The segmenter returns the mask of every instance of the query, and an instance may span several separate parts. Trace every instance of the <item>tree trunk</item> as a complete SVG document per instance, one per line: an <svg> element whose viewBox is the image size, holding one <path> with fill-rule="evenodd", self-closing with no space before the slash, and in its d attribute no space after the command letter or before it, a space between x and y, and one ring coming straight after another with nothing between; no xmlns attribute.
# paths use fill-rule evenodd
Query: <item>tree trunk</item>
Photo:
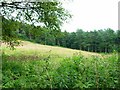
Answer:
<svg viewBox="0 0 120 90"><path fill-rule="evenodd" d="M90 50L88 45L88 52Z"/></svg>
<svg viewBox="0 0 120 90"><path fill-rule="evenodd" d="M105 53L107 53L107 48L105 48Z"/></svg>
<svg viewBox="0 0 120 90"><path fill-rule="evenodd" d="M32 37L30 33L29 34L29 39L32 40Z"/></svg>

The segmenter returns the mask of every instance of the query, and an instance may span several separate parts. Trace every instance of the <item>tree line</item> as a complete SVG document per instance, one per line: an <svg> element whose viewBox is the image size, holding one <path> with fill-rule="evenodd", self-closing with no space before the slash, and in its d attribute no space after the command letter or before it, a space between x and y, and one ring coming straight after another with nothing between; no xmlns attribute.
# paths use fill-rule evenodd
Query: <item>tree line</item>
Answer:
<svg viewBox="0 0 120 90"><path fill-rule="evenodd" d="M34 42L46 45L60 46L74 49L89 51L94 52L113 52L113 51L118 49L118 44L116 43L120 42L117 40L119 40L118 35L118 31L115 31L109 28L107 29L96 30L88 32L87 30L87 32L82 30L83 29L79 29L75 32L71 32L71 33L66 31L62 32L61 31L57 32L51 31L45 28L42 28L45 30L43 30L39 27L37 27L35 28L36 32L39 31L36 29L41 29L39 33L38 32L37 35L30 33L32 34L26 34L28 33L27 31L22 34L21 33L21 37L23 37L23 40L25 36L27 40L35 41Z"/></svg>
<svg viewBox="0 0 120 90"><path fill-rule="evenodd" d="M98 30L90 31L85 31L81 29L79 29L75 32L69 32L65 31L63 32L59 30L49 30L48 28L44 27L31 25L18 22L8 20L4 19L3 22L4 20L3 25L4 23L3 27L7 25L4 24L8 24L14 26L12 29L13 33L11 32L11 39L15 37L25 40L33 41L33 42L42 44L47 45L58 46L70 48L75 49L88 51L93 52L112 52L116 50L117 51L119 47L118 46L120 42L120 38L119 35L120 31L118 30L116 30L116 31L110 28ZM14 30L16 30L17 31L13 31L14 28ZM6 33L7 31L9 35L9 33L7 30ZM18 25L18 29L17 27Z"/></svg>

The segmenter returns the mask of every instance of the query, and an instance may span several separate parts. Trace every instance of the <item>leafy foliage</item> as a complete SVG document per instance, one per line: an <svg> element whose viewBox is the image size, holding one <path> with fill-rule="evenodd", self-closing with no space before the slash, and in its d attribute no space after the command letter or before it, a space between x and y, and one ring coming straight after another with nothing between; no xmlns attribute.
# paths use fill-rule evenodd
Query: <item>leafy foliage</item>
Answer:
<svg viewBox="0 0 120 90"><path fill-rule="evenodd" d="M83 57L81 54L77 53L75 56L68 58L63 58L62 63L61 61L60 65L55 68L53 66L54 61L50 61L52 60L51 55L45 58L36 60L25 60L27 59L21 61L21 60L18 54L17 59L19 60L11 59L13 60L8 60L9 56L8 56L5 54L3 54L3 66L2 70L3 78L3 82L2 87L5 88L34 88L57 88L61 89L68 88L92 88L119 88L118 79L119 78L118 59L116 56L116 54L114 54L111 56L99 57L95 56L87 58ZM15 57L17 56L12 56Z"/></svg>
<svg viewBox="0 0 120 90"><path fill-rule="evenodd" d="M18 45L20 43L16 40L18 40L17 31L19 27L18 23L17 23L12 20L8 20L4 18L2 18L2 41L6 43L11 47L14 48L14 46Z"/></svg>
<svg viewBox="0 0 120 90"><path fill-rule="evenodd" d="M18 29L15 25L13 21L20 21L17 23L17 24L21 25L19 22L25 23L28 23L33 25L34 28L36 24L40 24L38 25L45 28L47 28L47 30L50 30L56 32L56 31L58 32L60 31L60 27L64 21L65 21L72 16L62 7L62 3L60 1L54 0L49 0L49 2L40 2L36 1L32 2L27 1L17 2L6 2L8 1L1 2L0 9L0 14L4 17L3 20L3 39L7 44L7 41L9 45L13 47L15 42L16 42L16 34L15 30ZM29 33L28 34L30 39L31 37L31 32L34 36L35 33L36 35L39 33L35 32L34 34L35 29L31 28L33 29L28 28L30 29L27 28ZM25 30L27 29L22 29ZM8 30L9 28L9 32ZM11 33L12 31L12 35ZM6 19L8 20L5 20ZM4 28L5 27L7 28Z"/></svg>

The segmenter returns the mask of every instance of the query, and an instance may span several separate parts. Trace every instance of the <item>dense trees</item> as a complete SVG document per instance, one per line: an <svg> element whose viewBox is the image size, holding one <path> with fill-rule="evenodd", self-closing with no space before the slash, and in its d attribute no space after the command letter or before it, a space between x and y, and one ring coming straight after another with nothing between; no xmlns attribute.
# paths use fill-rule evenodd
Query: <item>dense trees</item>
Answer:
<svg viewBox="0 0 120 90"><path fill-rule="evenodd" d="M84 31L81 29L79 29L75 32L70 32L72 33L65 31L64 32L58 31L50 31L48 28L44 27L31 25L17 22L13 22L16 26L18 25L15 23L19 23L19 29L16 30L16 38L17 37L24 40L29 40L38 43L46 45L51 45L56 46L54 45L70 48L75 49L88 51L95 52L113 52L114 50L118 50L119 41L120 39L118 34L119 32L119 30L115 31L109 28L107 29L96 30L88 32L89 31ZM14 35L10 37L15 37ZM8 23L10 22L8 21L7 21ZM6 26L5 29L7 28ZM5 26L4 24L3 26Z"/></svg>
<svg viewBox="0 0 120 90"><path fill-rule="evenodd" d="M4 27L3 34L3 39L6 40L12 41L8 43L12 46L16 45L15 40L21 39L26 40L33 41L33 42L42 44L47 45L51 45L56 46L54 45L70 48L75 49L88 51L95 52L113 52L115 50L119 50L120 39L119 34L120 31L119 30L115 31L109 28L107 29L96 30L88 32L89 31L84 31L81 29L79 29L75 32L70 32L72 33L65 31L63 32L55 30L50 30L50 29L46 27L36 26L28 24L26 24L11 20L6 20L8 19L3 18L3 29ZM7 26L9 27L6 27Z"/></svg>
<svg viewBox="0 0 120 90"><path fill-rule="evenodd" d="M117 37L117 32L116 32L113 30L109 28L108 29L102 30L97 30L99 31L93 30L95 31L86 32L81 30L77 30L77 32L75 32L74 36L71 36L70 34L71 39L72 37L76 38L73 40L69 40L71 41L71 45L68 46L72 46L68 48L72 48L79 49L83 50L95 52L113 52L111 51L116 50L118 49L116 43L115 45L115 40Z"/></svg>

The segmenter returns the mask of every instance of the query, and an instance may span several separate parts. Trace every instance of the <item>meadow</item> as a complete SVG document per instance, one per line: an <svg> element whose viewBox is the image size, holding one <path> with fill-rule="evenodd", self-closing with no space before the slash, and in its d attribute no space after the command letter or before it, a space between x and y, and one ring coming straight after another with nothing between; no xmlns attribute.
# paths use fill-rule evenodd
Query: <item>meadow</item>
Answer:
<svg viewBox="0 0 120 90"><path fill-rule="evenodd" d="M37 44L26 41L24 41L21 46L17 46L15 50L11 50L4 45L1 47L2 49L2 88L22 88L20 89L30 88L34 89L45 88L52 89L57 88L61 89L68 88L68 89L73 88L79 88L77 89L84 88L116 88L120 89L118 80L119 78L119 73L118 54L116 53L106 54L102 54L89 52L72 49L62 48L64 47L50 46Z"/></svg>

